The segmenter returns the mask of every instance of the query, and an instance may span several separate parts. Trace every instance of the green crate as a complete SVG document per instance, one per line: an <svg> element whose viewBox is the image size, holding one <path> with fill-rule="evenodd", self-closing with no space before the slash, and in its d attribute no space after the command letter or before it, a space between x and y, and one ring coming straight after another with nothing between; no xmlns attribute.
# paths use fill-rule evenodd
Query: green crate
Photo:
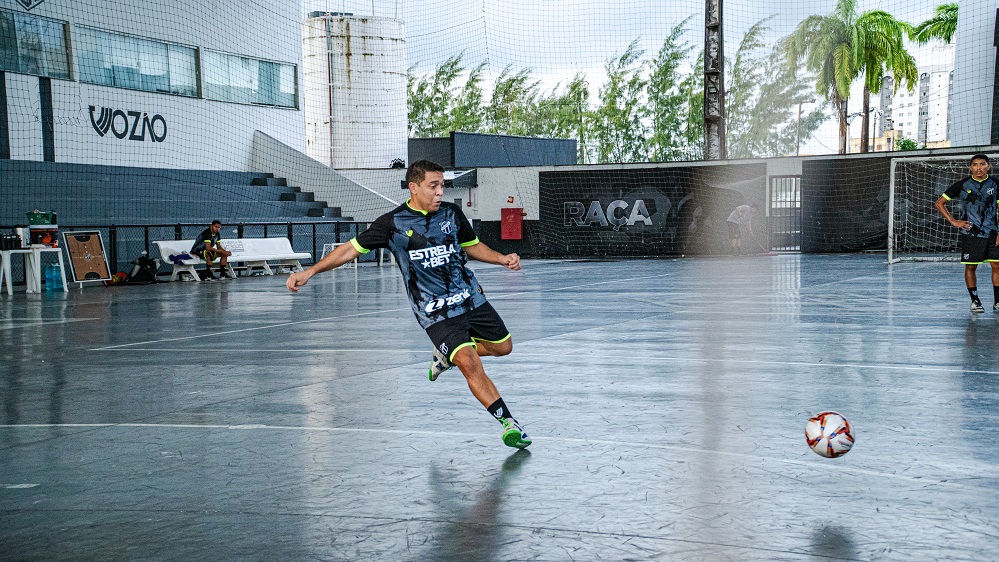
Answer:
<svg viewBox="0 0 999 562"><path fill-rule="evenodd" d="M46 212L35 211L26 213L29 225L43 225L52 224L54 219L55 213L54 211Z"/></svg>

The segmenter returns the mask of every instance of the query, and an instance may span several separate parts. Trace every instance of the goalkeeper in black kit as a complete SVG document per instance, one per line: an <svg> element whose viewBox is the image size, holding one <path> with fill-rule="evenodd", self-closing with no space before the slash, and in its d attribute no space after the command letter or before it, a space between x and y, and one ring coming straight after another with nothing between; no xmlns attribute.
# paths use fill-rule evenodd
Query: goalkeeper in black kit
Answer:
<svg viewBox="0 0 999 562"><path fill-rule="evenodd" d="M960 247L961 261L965 266L965 280L971 299L971 313L981 313L985 311L978 294L976 271L979 264L987 261L991 267L991 278L994 295L993 311L999 312L999 220L999 209L997 199L998 184L990 175L990 160L985 154L976 154L970 160L970 176L951 185L935 202L935 207L950 224L960 229ZM946 203L956 198L961 201L964 211L964 220L958 220L947 210Z"/></svg>

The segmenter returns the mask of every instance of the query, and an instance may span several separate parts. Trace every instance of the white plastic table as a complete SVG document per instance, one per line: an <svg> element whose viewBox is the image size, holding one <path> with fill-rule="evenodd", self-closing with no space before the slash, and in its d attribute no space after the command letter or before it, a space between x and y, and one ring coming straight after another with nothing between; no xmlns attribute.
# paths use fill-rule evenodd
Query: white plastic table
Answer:
<svg viewBox="0 0 999 562"><path fill-rule="evenodd" d="M0 251L0 281L5 281L8 295L12 295L11 260L13 255L22 255L24 260L26 287L26 293L41 292L41 256L43 252L55 252L60 266L60 271L64 292L68 291L65 275L65 268L61 248L55 248L44 246L34 246L27 248Z"/></svg>

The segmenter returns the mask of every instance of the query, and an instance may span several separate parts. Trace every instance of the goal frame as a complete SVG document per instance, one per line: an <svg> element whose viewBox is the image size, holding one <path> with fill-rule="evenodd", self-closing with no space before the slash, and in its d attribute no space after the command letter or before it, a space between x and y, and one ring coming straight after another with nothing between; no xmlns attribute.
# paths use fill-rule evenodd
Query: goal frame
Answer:
<svg viewBox="0 0 999 562"><path fill-rule="evenodd" d="M947 156L929 156L895 157L891 158L889 178L888 221L887 251L888 257L888 264L892 264L904 262L955 262L960 260L956 247L952 253L941 253L937 255L915 255L907 256L896 250L896 237L897 237L895 216L896 204L896 173L897 165L902 162L955 162L971 156L959 155L949 155Z"/></svg>

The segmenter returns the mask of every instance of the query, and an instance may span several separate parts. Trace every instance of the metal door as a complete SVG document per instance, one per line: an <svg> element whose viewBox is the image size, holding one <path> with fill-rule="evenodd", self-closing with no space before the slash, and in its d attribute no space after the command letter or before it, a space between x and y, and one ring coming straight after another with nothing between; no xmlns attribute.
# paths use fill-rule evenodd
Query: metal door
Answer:
<svg viewBox="0 0 999 562"><path fill-rule="evenodd" d="M771 250L778 251L800 251L801 245L801 176L771 176L768 188L768 218Z"/></svg>

